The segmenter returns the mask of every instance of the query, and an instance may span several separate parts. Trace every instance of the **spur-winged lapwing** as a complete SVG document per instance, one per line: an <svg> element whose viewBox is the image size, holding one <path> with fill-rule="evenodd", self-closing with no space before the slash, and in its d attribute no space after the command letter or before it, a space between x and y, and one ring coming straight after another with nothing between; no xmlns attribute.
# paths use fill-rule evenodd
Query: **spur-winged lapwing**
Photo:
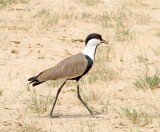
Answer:
<svg viewBox="0 0 160 132"><path fill-rule="evenodd" d="M100 44L105 43L107 44L108 42L102 39L101 35L96 33L93 33L88 35L85 41L85 48L82 52L75 55L69 57L63 60L52 68L46 70L41 72L41 73L36 76L29 78L28 80L34 86L38 85L46 81L50 80L65 79L65 80L61 87L58 89L54 103L50 113L51 118L52 117L56 117L52 115L54 109L58 96L61 91L62 88L65 84L67 80L76 80L77 82L77 94L79 99L92 115L94 114L92 112L87 105L82 99L80 94L78 82L82 76L86 74L91 68L93 64L94 58L96 51L97 46Z"/></svg>

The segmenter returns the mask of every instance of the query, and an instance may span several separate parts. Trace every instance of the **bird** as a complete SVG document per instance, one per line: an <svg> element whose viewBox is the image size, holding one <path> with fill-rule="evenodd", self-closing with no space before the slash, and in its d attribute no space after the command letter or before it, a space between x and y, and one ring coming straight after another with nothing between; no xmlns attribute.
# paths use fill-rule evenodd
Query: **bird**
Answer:
<svg viewBox="0 0 160 132"><path fill-rule="evenodd" d="M47 81L52 80L64 79L64 81L60 87L59 87L57 92L56 95L55 100L53 104L52 108L50 112L50 117L55 118L53 117L58 117L53 115L53 111L57 101L59 95L61 91L61 90L68 80L75 80L77 83L77 96L78 98L87 109L88 110L90 114L94 116L93 112L90 110L88 106L81 97L80 92L80 88L78 83L81 78L86 74L88 73L91 68L92 68L96 52L97 46L103 43L106 44L110 43L109 42L103 39L101 35L97 33L92 33L88 35L85 40L85 49L80 52L76 54L66 58L57 64L53 67L48 69L41 72L36 76L34 76L28 79L30 85L31 84L33 85L31 86L36 86Z"/></svg>

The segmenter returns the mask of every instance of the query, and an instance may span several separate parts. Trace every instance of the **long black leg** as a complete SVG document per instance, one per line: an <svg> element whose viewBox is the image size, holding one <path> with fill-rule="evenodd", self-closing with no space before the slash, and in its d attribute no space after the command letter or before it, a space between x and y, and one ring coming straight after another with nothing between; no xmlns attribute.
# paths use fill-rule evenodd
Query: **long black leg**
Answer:
<svg viewBox="0 0 160 132"><path fill-rule="evenodd" d="M79 85L77 83L77 95L79 99L87 109L90 113L92 115L93 115L92 111L88 108L87 104L82 100L79 89Z"/></svg>
<svg viewBox="0 0 160 132"><path fill-rule="evenodd" d="M55 100L53 104L53 106L51 110L50 115L52 117L54 117L52 114L56 103L58 98L58 96L61 91L61 90L65 84L67 82L65 81L58 90L56 96Z"/></svg>

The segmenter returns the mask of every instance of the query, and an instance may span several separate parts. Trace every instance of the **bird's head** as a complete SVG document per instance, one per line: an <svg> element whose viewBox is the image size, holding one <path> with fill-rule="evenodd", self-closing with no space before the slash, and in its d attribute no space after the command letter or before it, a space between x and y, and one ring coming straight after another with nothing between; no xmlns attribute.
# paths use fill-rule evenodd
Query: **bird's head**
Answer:
<svg viewBox="0 0 160 132"><path fill-rule="evenodd" d="M91 33L93 34L89 34L86 39L85 41L85 45L87 46L91 45L89 46L98 46L98 45L103 43L108 44L108 41L102 39L101 35L96 33Z"/></svg>

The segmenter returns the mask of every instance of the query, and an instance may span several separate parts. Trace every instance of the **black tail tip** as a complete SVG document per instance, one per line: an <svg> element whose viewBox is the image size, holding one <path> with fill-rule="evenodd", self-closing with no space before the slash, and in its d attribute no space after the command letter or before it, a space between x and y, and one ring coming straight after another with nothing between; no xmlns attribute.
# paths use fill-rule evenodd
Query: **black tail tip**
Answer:
<svg viewBox="0 0 160 132"><path fill-rule="evenodd" d="M36 77L32 77L27 80L31 82L28 83L33 85L31 86L35 86L40 84L44 82L41 82L37 80L37 75Z"/></svg>
<svg viewBox="0 0 160 132"><path fill-rule="evenodd" d="M32 86L35 86L40 84L44 82L35 81L37 82L33 82Z"/></svg>
<svg viewBox="0 0 160 132"><path fill-rule="evenodd" d="M36 81L37 79L37 77L32 77L27 80L29 81Z"/></svg>

